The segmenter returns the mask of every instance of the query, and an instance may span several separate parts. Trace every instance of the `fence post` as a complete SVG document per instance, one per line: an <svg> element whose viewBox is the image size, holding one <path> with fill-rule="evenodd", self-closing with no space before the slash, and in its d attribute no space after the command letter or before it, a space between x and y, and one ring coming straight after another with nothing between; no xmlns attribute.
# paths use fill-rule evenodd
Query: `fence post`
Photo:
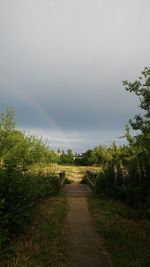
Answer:
<svg viewBox="0 0 150 267"><path fill-rule="evenodd" d="M65 171L63 171L59 173L59 185L60 191L63 185L64 185L65 177Z"/></svg>

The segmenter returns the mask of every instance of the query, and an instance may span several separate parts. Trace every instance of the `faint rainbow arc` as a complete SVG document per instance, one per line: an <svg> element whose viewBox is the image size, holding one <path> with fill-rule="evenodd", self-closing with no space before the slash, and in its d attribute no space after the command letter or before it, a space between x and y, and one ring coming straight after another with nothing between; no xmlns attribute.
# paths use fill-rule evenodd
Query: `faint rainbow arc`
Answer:
<svg viewBox="0 0 150 267"><path fill-rule="evenodd" d="M14 80L6 79L0 79L5 84L7 84L10 89L15 93L13 94L18 96L26 102L30 104L41 114L42 114L44 119L54 128L58 131L61 136L66 137L66 135L62 130L58 124L48 112L44 109L42 105L40 105L38 101L30 94L28 94L19 88Z"/></svg>

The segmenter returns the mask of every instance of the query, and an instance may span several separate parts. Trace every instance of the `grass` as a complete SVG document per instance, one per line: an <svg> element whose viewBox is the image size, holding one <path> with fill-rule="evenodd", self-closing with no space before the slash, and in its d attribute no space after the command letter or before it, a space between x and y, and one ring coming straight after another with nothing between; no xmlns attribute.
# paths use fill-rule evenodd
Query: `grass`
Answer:
<svg viewBox="0 0 150 267"><path fill-rule="evenodd" d="M97 231L103 239L104 246L110 255L113 264L112 265L116 267L150 267L150 222L144 219L140 219L138 215L138 211L132 209L118 202L101 198L91 197L89 200L89 208L92 215L93 221L96 227Z"/></svg>
<svg viewBox="0 0 150 267"><path fill-rule="evenodd" d="M67 213L67 208L66 199L63 197L53 197L46 200L41 203L36 209L34 219L30 229L28 228L26 232L20 239L15 241L14 244L16 248L16 257L15 257L8 261L2 261L0 264L1 267L50 267L61 266L61 262L63 261L62 244L62 238L64 226L65 221Z"/></svg>
<svg viewBox="0 0 150 267"><path fill-rule="evenodd" d="M58 169L63 170L65 171L65 175L71 182L76 183L80 183L83 178L84 175L87 169L95 171L100 171L100 167L88 166L64 166L58 165Z"/></svg>
<svg viewBox="0 0 150 267"><path fill-rule="evenodd" d="M51 164L47 165L42 165L44 166L35 165L31 168L30 172L35 175L35 174L38 175L42 173L42 175L46 175L55 176L56 174L56 177L59 173L60 172L64 170L66 178L70 180L71 182L76 183L80 183L84 175L86 170L90 170L99 172L101 169L101 167L91 166L70 166L54 164Z"/></svg>

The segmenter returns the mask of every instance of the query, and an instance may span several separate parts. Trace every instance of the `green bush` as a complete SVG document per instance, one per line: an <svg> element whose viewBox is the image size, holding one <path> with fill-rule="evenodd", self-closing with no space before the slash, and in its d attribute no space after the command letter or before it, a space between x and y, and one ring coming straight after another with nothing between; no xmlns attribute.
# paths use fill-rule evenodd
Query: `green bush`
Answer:
<svg viewBox="0 0 150 267"><path fill-rule="evenodd" d="M44 176L40 175L42 176L32 176L30 177L32 189L32 194L34 195L34 199L38 201L38 200L43 199L47 197L52 195L56 195L59 191L59 182L58 177L54 176Z"/></svg>
<svg viewBox="0 0 150 267"><path fill-rule="evenodd" d="M1 170L0 173L0 214L1 218L0 223L0 242L1 254L9 254L5 252L8 251L9 246L9 242L11 238L19 234L24 228L24 226L30 222L32 217L34 207L40 200L52 195L57 194L59 190L59 183L57 177L29 176L24 175L20 172L15 170L9 173L8 170Z"/></svg>

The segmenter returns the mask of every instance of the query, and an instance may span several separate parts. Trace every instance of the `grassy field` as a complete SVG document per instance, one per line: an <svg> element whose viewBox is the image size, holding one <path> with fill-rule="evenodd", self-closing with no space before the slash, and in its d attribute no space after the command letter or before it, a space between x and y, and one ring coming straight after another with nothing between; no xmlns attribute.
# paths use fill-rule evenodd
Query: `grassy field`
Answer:
<svg viewBox="0 0 150 267"><path fill-rule="evenodd" d="M67 208L66 199L62 197L54 197L44 201L37 207L32 225L27 230L19 239L15 241L13 245L16 247L16 257L15 257L8 261L0 261L0 267L50 267L61 266L61 262L63 261L63 255L61 251L61 245L64 226L65 221L67 213Z"/></svg>
<svg viewBox="0 0 150 267"><path fill-rule="evenodd" d="M36 165L32 167L31 172L32 172L37 175L41 173L43 174L44 172L46 176L47 174L54 175L58 175L60 171L61 173L64 169L66 178L70 180L70 182L76 183L80 183L84 175L86 170L91 170L99 172L101 169L101 167L89 166L67 166L55 164L51 164L48 166L36 166Z"/></svg>
<svg viewBox="0 0 150 267"><path fill-rule="evenodd" d="M118 267L150 267L150 221L140 219L137 211L130 208L120 203L114 201L102 199L98 199L92 196L89 200L89 208L92 215L93 221L98 232L102 238L105 249L109 254L113 263L113 266Z"/></svg>

